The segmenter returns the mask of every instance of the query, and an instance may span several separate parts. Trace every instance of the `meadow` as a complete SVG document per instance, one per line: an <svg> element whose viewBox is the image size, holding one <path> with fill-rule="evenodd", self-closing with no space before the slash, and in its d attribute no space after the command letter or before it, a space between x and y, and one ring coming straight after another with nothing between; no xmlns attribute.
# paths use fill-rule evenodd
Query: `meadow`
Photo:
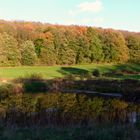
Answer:
<svg viewBox="0 0 140 140"><path fill-rule="evenodd" d="M12 79L20 77L22 77L34 74L38 74L42 75L43 78L48 79L59 78L64 77L70 75L77 75L81 76L83 75L92 74L92 73L94 69L98 69L100 71L101 75L112 72L112 75L108 77L112 78L129 79L140 79L140 74L139 76L140 70L140 65L138 64L131 64L127 63L129 64L90 64L82 65L64 66L28 66L10 67L0 67L0 79ZM116 74L113 74L114 73Z"/></svg>

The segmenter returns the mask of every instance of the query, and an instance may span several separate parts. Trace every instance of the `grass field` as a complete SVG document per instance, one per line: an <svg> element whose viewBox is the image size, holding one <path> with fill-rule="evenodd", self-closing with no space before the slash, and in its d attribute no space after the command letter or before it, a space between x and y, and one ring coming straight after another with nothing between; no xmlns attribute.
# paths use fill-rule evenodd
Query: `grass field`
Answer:
<svg viewBox="0 0 140 140"><path fill-rule="evenodd" d="M66 66L33 66L27 67L23 66L19 67L1 67L0 70L0 79L11 79L25 76L33 74L41 74L44 78L48 79L60 77L67 76L65 75L71 74L84 75L82 74L90 73L95 69L99 69L102 74L110 71L115 70L119 71L124 70L136 72L140 72L140 65L138 64L89 64L87 65ZM133 74L135 75L126 75L118 77L114 77L117 78L127 78L140 79L140 75L136 74L138 75Z"/></svg>

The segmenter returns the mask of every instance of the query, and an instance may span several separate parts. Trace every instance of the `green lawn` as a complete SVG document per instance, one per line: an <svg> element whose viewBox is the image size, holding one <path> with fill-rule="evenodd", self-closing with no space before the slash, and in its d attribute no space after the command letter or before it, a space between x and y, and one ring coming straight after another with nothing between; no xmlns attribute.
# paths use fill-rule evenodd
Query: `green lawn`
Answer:
<svg viewBox="0 0 140 140"><path fill-rule="evenodd" d="M67 66L36 66L28 67L23 66L19 67L1 67L0 70L0 79L11 79L32 74L40 74L45 78L49 79L52 78L61 77L65 76L69 74L75 74L80 75L91 72L96 68L100 70L101 73L110 72L108 71L117 70L127 70L131 71L140 72L140 65L138 64L87 64L89 65L85 65ZM121 78L129 78L140 79L140 75L126 75L122 77ZM117 77L119 78L121 77Z"/></svg>

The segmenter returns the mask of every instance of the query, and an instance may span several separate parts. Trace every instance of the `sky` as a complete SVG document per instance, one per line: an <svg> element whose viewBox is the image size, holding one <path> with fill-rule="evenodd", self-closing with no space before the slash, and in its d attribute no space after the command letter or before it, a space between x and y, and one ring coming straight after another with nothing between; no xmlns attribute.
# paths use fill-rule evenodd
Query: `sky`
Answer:
<svg viewBox="0 0 140 140"><path fill-rule="evenodd" d="M17 20L34 21L46 23L58 24L71 25L71 24L93 26L95 27L110 28L126 30L138 32L140 32L140 0L0 0L0 19L9 20Z"/></svg>

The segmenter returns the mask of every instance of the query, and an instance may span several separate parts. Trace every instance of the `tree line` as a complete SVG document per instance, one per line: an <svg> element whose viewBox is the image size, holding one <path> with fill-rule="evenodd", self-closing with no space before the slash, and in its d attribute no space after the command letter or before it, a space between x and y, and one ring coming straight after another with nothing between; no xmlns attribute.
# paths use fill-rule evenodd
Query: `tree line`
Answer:
<svg viewBox="0 0 140 140"><path fill-rule="evenodd" d="M0 66L7 66L30 65L70 65L75 64L98 63L105 63L103 62L111 63L140 62L140 34L136 33L120 31L109 29L96 28L83 26L79 26L73 25L69 26L59 25L55 25L39 23L31 22L24 22L18 21L10 22L1 20L0 23Z"/></svg>

